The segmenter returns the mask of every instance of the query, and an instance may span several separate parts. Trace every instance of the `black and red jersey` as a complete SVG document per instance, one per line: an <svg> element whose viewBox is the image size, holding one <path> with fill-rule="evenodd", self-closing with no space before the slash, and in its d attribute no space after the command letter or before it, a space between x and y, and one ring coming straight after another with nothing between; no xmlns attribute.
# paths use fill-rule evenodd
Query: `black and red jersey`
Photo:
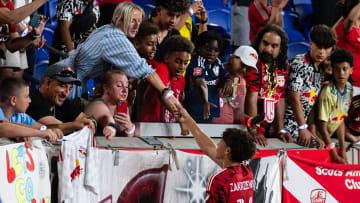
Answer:
<svg viewBox="0 0 360 203"><path fill-rule="evenodd" d="M209 203L227 202L230 203L237 203L241 202L252 203L254 187L253 174L249 165L246 164L239 165L228 167L217 173L209 177L206 190L206 202Z"/></svg>

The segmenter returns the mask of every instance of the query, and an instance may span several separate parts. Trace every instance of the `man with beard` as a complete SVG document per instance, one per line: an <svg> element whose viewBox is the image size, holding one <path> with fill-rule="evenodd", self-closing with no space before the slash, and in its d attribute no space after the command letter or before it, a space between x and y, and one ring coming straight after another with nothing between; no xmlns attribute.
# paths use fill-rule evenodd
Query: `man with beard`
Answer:
<svg viewBox="0 0 360 203"><path fill-rule="evenodd" d="M175 30L175 25L177 25L181 15L188 12L191 4L190 0L179 1L175 0L156 0L156 12L152 12L152 17L148 20L155 24L159 27L159 31L157 35L157 51L154 60L159 62L163 62L164 57L165 47L163 47L163 43L168 38L173 35L180 35L180 33L176 28Z"/></svg>
<svg viewBox="0 0 360 203"><path fill-rule="evenodd" d="M311 142L311 147L317 147L322 148L323 143L316 135L315 128L310 129L307 122L314 119L310 119L310 113L315 103L321 89L321 85L320 83L324 78L324 72L319 68L319 64L323 62L330 54L337 41L336 34L330 28L325 25L318 25L313 27L310 33L310 51L306 53L295 56L290 63L290 69L288 85L289 97L287 97L287 103L285 115L285 128L280 132L283 134L290 134L293 138L297 139L297 143L304 146L309 146Z"/></svg>
<svg viewBox="0 0 360 203"><path fill-rule="evenodd" d="M276 25L270 24L272 25L266 25L257 35L252 43L252 45L259 55L257 65L258 73L254 70L251 71L246 79L248 89L245 102L246 112L250 117L247 121L247 125L250 129L252 117L265 114L265 122L262 123L260 127L255 130L252 130L251 133L254 137L255 142L263 146L267 146L267 141L265 137L268 137L273 134L283 136L279 138L285 142L292 141L291 136L284 134L279 134L280 129L283 129L283 120L285 108L285 92L286 81L288 77L287 48L287 43L288 39L286 34L282 28ZM275 125L271 125L274 120Z"/></svg>
<svg viewBox="0 0 360 203"><path fill-rule="evenodd" d="M67 98L74 84L77 85L81 85L80 81L76 79L76 75L68 66L61 64L52 64L45 72L41 81L40 89L31 91L30 96L32 101L27 109L27 113L38 122L48 126L52 126L60 128L65 134L82 128L87 125L91 127L94 130L95 123L82 112L80 111L80 107L70 102Z"/></svg>

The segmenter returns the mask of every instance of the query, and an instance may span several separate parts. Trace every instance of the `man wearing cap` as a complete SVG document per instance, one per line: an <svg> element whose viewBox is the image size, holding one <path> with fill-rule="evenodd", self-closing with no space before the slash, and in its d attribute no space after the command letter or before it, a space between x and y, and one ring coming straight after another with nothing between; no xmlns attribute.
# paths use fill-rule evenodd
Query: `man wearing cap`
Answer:
<svg viewBox="0 0 360 203"><path fill-rule="evenodd" d="M259 59L257 63L258 72L251 71L246 79L248 92L247 90L245 105L246 105L246 112L250 117L246 122L249 128L252 119L254 116L265 114L265 120L257 130L257 132L251 132L257 144L264 146L268 145L265 137L273 134L280 135L279 130L283 129L284 123L285 99L286 81L288 77L287 48L287 43L288 39L286 34L282 28L276 25L266 25L258 34L255 38L252 44L259 54ZM278 137L285 142L292 141L291 136L287 134L280 134L284 137ZM269 125L274 121L275 125Z"/></svg>
<svg viewBox="0 0 360 203"><path fill-rule="evenodd" d="M80 107L70 102L67 98L74 84L78 86L82 83L76 79L76 75L70 67L60 64L53 64L45 72L41 81L40 90L35 90L31 91L30 96L32 101L27 111L29 115L39 122L45 125L54 125L61 129L64 133L68 133L74 130L82 129L85 125L90 125L90 127L94 128L92 120L87 118L87 117L84 113L80 111Z"/></svg>
<svg viewBox="0 0 360 203"><path fill-rule="evenodd" d="M213 123L224 124L245 124L245 120L248 116L244 114L244 107L246 92L246 82L245 78L249 72L253 69L257 70L256 63L257 65L258 55L256 50L249 46L241 46L235 50L235 51L230 57L229 63L224 63L225 68L229 73L225 79L233 82L233 88L232 95L224 95L222 91L220 91L220 117L213 117Z"/></svg>

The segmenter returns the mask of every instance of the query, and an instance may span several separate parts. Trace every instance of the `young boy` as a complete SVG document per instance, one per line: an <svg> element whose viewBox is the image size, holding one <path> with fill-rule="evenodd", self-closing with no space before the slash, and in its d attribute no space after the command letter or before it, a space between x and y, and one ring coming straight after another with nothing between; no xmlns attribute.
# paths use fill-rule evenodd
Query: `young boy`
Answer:
<svg viewBox="0 0 360 203"><path fill-rule="evenodd" d="M179 35L175 35L167 39L164 43L164 47L167 48L165 52L164 59L164 63L160 63L153 66L163 83L167 85L167 88L171 90L167 97L170 97L172 93L181 103L182 101L183 93L185 85L185 80L182 74L185 70L187 65L189 56L192 52L194 48L191 42L185 38ZM140 109L140 122L176 122L175 118L173 114L167 110L160 100L158 91L152 86L148 86L145 91Z"/></svg>
<svg viewBox="0 0 360 203"><path fill-rule="evenodd" d="M58 138L62 138L63 135L60 129L46 129L46 127L37 122L28 115L24 113L28 107L31 100L29 96L29 88L27 83L21 79L15 78L7 78L1 83L0 88L0 131L0 137L21 138L25 138L26 141L29 141L28 137L39 137L45 139L47 139L51 142L55 142Z"/></svg>
<svg viewBox="0 0 360 203"><path fill-rule="evenodd" d="M336 163L347 163L345 144L345 128L344 119L348 114L353 92L352 85L348 81L349 78L353 70L352 70L354 58L350 51L343 49L336 49L330 58L333 69L333 80L324 86L320 93L318 108L318 114L319 124L317 127L317 135L324 140L327 149L330 153L332 161ZM331 137L335 132L337 136L340 146L339 155L335 150L335 144L331 142Z"/></svg>
<svg viewBox="0 0 360 203"><path fill-rule="evenodd" d="M218 56L222 49L223 42L221 36L215 32L211 31L206 31L199 35L196 44L197 55L193 56L186 73L186 83L187 85L185 95L184 106L197 123L211 123L213 117L220 117L219 95L218 84L219 79L225 76L227 72L224 67Z"/></svg>
<svg viewBox="0 0 360 203"><path fill-rule="evenodd" d="M253 67L257 71L256 63L257 65L258 55L256 50L249 46L242 46L237 48L231 57L229 62L224 64L225 69L229 72L228 77L225 79L232 81L233 85L233 94L228 96L224 95L222 90L220 93L220 117L213 117L213 123L224 124L239 124L239 123L244 125L246 120L244 110L244 104L246 93L246 82L245 78Z"/></svg>

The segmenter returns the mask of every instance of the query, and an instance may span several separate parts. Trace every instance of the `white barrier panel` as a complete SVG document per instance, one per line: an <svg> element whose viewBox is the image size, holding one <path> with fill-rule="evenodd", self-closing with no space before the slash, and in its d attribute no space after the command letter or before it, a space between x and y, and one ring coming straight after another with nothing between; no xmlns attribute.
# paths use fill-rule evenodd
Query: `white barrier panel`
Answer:
<svg viewBox="0 0 360 203"><path fill-rule="evenodd" d="M343 165L327 163L322 163L309 160L292 155L287 153L284 159L283 203L306 202L316 203L345 202L358 202L360 193L360 165Z"/></svg>
<svg viewBox="0 0 360 203"><path fill-rule="evenodd" d="M48 161L43 147L40 140L35 140L31 148L26 147L23 143L11 144L0 147L0 194L1 202L18 203L39 202L50 203L51 197L51 193L49 173Z"/></svg>

